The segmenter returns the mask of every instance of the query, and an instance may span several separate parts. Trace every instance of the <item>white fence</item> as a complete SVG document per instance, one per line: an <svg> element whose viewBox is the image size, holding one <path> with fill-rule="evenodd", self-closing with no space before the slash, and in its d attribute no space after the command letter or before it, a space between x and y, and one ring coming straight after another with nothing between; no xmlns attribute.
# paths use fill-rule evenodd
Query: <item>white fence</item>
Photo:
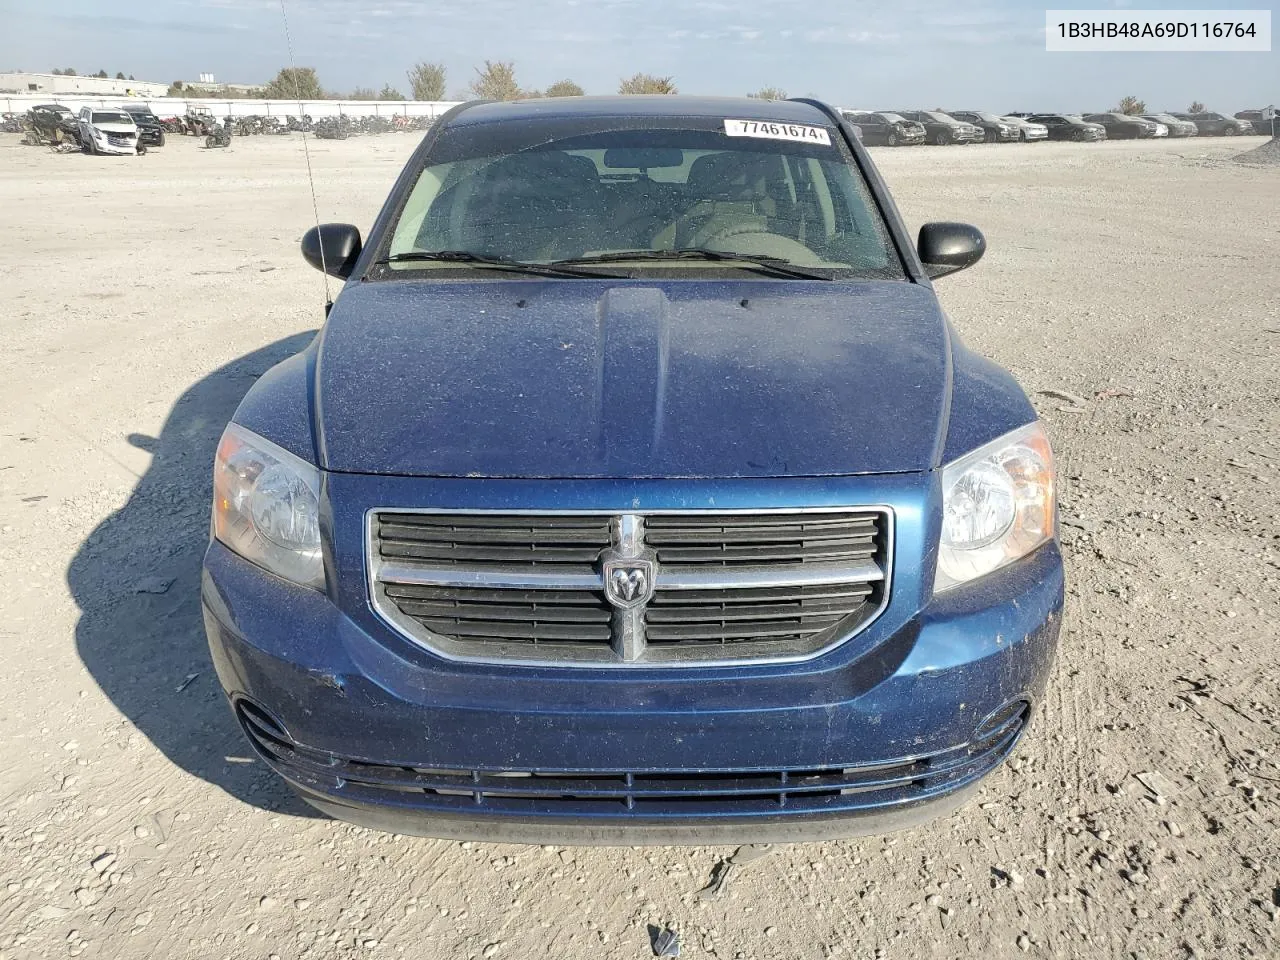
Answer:
<svg viewBox="0 0 1280 960"><path fill-rule="evenodd" d="M74 112L84 105L117 109L124 103L146 103L158 117L184 116L190 106L207 109L215 116L274 116L281 117L309 115L313 118L341 116L361 117L372 116L438 117L457 102L308 100L300 101L233 99L132 98L120 97L43 95L0 95L0 111L7 113L24 113L34 105L51 103L65 105Z"/></svg>

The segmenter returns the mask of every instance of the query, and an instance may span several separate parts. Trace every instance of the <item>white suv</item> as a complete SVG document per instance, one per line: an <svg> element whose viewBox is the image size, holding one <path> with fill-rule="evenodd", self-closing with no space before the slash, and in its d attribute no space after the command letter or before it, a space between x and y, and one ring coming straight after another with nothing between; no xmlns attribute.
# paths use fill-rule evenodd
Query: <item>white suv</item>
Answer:
<svg viewBox="0 0 1280 960"><path fill-rule="evenodd" d="M80 140L87 152L97 154L133 154L145 152L145 148L139 145L137 126L131 115L122 110L95 108L86 106L81 109L78 118Z"/></svg>

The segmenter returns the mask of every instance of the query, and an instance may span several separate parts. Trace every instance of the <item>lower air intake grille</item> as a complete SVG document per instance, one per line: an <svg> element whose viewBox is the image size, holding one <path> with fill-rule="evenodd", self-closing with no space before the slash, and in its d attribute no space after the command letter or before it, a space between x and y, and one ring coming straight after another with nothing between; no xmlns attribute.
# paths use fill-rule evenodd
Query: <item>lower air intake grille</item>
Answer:
<svg viewBox="0 0 1280 960"><path fill-rule="evenodd" d="M241 700L235 709L250 743L274 770L291 780L334 797L372 803L412 804L427 812L557 817L581 815L639 819L648 816L705 816L821 812L911 802L980 778L1007 757L1027 724L1029 708L1025 703L967 744L941 752L874 763L794 769L584 771L512 769L452 769L416 764L383 764L348 759L297 744L261 710Z"/></svg>

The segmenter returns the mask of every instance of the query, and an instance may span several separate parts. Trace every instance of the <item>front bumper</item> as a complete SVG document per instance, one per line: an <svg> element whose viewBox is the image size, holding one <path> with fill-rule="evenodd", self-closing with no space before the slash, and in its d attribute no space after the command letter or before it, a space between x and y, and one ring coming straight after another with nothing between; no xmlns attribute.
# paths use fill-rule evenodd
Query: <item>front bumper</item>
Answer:
<svg viewBox="0 0 1280 960"><path fill-rule="evenodd" d="M112 155L130 156L137 154L137 141L133 140L127 143L113 142L105 138L95 138L93 142L96 150L99 154Z"/></svg>
<svg viewBox="0 0 1280 960"><path fill-rule="evenodd" d="M875 502L891 505L896 517L895 578L886 612L849 641L812 660L790 663L613 670L448 662L404 640L370 610L361 550L352 549L368 504L427 500L447 507L471 488L463 481L368 480L332 475L326 481L334 508L331 586L326 594L285 583L213 542L206 555L202 592L206 627L217 674L259 756L317 807L348 820L433 836L586 843L695 842L833 837L896 829L954 808L1011 752L1042 694L1057 642L1063 591L1061 556L1055 543L967 588L933 598L931 544L937 542L936 483L904 475L884 480L816 481L788 494L796 505ZM636 498L652 509L696 506L709 485L692 483ZM569 484L555 494L563 508L600 508L595 487ZM715 489L717 508L750 507L758 484ZM507 487L489 483L490 496L505 506Z"/></svg>

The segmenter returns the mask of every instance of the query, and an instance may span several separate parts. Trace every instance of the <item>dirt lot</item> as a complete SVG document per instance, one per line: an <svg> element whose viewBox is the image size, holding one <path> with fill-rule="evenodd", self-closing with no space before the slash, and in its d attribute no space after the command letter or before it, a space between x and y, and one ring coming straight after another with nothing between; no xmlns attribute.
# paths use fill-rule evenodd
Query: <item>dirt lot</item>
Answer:
<svg viewBox="0 0 1280 960"><path fill-rule="evenodd" d="M1280 378L1280 171L1228 162L1258 139L877 151L907 220L970 219L988 232L991 253L976 269L940 283L941 295L966 341L1013 370L1035 394L1059 453L1069 589L1063 644L1048 699L1020 753L961 815L907 835L785 848L743 869L720 900L696 898L726 848L582 850L453 843L387 836L309 816L250 755L215 685L198 616L198 565L207 530L208 471L217 434L256 375L303 345L320 320L321 280L295 252L312 215L299 140L255 138L215 152L182 139L137 160L58 155L0 139L0 209L8 238L0 297L0 652L0 957L279 958L353 956L607 960L650 956L648 924L679 928L686 956L740 960L845 957L1274 957L1280 954ZM395 135L314 145L321 216L367 226L414 141Z"/></svg>

